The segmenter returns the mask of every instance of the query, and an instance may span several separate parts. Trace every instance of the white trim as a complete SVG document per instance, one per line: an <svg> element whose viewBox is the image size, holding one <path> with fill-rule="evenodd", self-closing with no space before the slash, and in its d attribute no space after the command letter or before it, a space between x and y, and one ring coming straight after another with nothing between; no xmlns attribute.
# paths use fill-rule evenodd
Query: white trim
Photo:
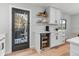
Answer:
<svg viewBox="0 0 79 59"><path fill-rule="evenodd" d="M11 54L10 50L9 52L7 52L6 51L5 56Z"/></svg>
<svg viewBox="0 0 79 59"><path fill-rule="evenodd" d="M11 37L12 33L12 10L13 6L15 8L26 10L30 11L30 22L31 20L31 10L26 8L20 7L14 5L10 5L9 8L10 13L9 11L10 19L9 29L10 33L9 31L9 37L10 47L8 52L11 53L12 51L12 35ZM30 45L29 43L31 49L31 38L30 40L31 34L31 27L30 25L30 29L29 32L30 30L30 35L29 39ZM6 53L7 55L7 52Z"/></svg>

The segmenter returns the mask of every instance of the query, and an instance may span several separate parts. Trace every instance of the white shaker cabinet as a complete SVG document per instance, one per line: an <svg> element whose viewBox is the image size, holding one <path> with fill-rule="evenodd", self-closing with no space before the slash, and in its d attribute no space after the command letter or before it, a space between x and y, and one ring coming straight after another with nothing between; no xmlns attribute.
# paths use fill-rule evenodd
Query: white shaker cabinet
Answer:
<svg viewBox="0 0 79 59"><path fill-rule="evenodd" d="M48 9L49 13L49 24L59 24L59 22L62 16L61 13L61 11L55 8L51 7L48 8L49 10Z"/></svg>
<svg viewBox="0 0 79 59"><path fill-rule="evenodd" d="M51 33L50 38L50 47L52 47L56 46L57 42L55 33Z"/></svg>
<svg viewBox="0 0 79 59"><path fill-rule="evenodd" d="M55 33L51 33L50 38L50 46L51 48L57 46L58 46L65 43L65 30L60 30L62 31L58 31L58 33L53 32Z"/></svg>
<svg viewBox="0 0 79 59"><path fill-rule="evenodd" d="M64 44L65 42L65 30L59 30L58 33L58 38L59 42L58 40L59 44Z"/></svg>
<svg viewBox="0 0 79 59"><path fill-rule="evenodd" d="M50 7L49 10L49 24L56 24L57 22L55 19L55 8Z"/></svg>
<svg viewBox="0 0 79 59"><path fill-rule="evenodd" d="M56 9L55 14L55 21L56 19L58 26L60 23L60 21L62 17L62 14L60 10L58 9Z"/></svg>

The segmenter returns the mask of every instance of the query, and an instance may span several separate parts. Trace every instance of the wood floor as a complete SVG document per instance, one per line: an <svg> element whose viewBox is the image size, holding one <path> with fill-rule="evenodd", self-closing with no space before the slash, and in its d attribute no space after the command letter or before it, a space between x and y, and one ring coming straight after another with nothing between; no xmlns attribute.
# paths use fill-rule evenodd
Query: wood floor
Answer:
<svg viewBox="0 0 79 59"><path fill-rule="evenodd" d="M60 46L54 48L48 49L41 51L41 54L37 53L35 49L29 49L31 48L28 49L20 50L7 55L8 56L69 56L69 44L64 44Z"/></svg>

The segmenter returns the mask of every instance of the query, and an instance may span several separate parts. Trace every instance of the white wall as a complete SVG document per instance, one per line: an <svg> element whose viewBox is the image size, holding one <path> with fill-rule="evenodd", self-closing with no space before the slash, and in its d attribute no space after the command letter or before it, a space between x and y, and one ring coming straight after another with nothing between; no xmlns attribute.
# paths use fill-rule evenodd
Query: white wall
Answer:
<svg viewBox="0 0 79 59"><path fill-rule="evenodd" d="M8 36L9 32L9 4L0 4L0 33L6 33L6 48L10 48L9 47L10 44L9 43L9 34ZM7 50L8 49L6 49L6 50Z"/></svg>
<svg viewBox="0 0 79 59"><path fill-rule="evenodd" d="M72 23L71 21L72 27L71 25L72 29L71 32L74 33L79 33L79 14L75 15L74 15L70 18L72 18ZM77 36L73 34L73 36L71 37Z"/></svg>

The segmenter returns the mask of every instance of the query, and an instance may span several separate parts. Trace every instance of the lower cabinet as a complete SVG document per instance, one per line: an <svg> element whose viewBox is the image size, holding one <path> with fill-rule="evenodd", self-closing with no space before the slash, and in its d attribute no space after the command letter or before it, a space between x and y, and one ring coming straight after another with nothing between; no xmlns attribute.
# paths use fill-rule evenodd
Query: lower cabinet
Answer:
<svg viewBox="0 0 79 59"><path fill-rule="evenodd" d="M65 43L65 39L64 36L61 35L57 36L56 37L55 33L47 32L38 32L40 33L36 33L35 36L35 48L39 54L41 50L45 48L48 48L49 46L49 48L57 46Z"/></svg>
<svg viewBox="0 0 79 59"><path fill-rule="evenodd" d="M56 37L54 33L51 33L50 36L50 47L52 47L56 46L57 42Z"/></svg>
<svg viewBox="0 0 79 59"><path fill-rule="evenodd" d="M50 38L50 46L51 48L65 43L65 34L64 36L62 35L58 35L60 34L56 35L55 33L51 33Z"/></svg>

